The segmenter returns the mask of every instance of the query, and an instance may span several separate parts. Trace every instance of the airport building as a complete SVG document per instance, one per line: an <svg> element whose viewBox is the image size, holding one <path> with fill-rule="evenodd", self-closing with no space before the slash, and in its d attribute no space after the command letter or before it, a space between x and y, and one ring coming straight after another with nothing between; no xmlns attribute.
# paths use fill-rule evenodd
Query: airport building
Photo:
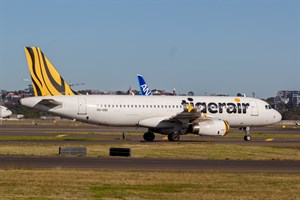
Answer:
<svg viewBox="0 0 300 200"><path fill-rule="evenodd" d="M277 96L275 98L275 108L278 108L279 106L279 104L284 104L289 106L287 107L293 108L298 107L300 104L300 91L295 91L281 90L277 92Z"/></svg>

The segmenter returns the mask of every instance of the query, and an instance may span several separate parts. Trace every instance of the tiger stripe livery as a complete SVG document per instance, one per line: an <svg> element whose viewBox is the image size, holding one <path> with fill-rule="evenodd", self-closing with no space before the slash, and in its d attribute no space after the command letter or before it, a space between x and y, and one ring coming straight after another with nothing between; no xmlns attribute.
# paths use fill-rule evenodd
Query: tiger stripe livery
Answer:
<svg viewBox="0 0 300 200"><path fill-rule="evenodd" d="M75 93L59 74L57 71L48 59L38 47L25 47L25 52L32 81L35 96L52 96L71 95L75 95Z"/></svg>

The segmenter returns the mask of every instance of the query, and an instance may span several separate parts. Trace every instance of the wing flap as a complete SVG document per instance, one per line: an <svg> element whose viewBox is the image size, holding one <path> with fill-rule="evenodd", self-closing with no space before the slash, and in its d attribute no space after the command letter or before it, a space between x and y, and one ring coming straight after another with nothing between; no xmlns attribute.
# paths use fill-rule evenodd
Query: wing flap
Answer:
<svg viewBox="0 0 300 200"><path fill-rule="evenodd" d="M149 127L158 127L162 125L162 123L166 122L167 120L168 122L169 117L153 117L155 118L150 118L139 121L138 125L140 126Z"/></svg>

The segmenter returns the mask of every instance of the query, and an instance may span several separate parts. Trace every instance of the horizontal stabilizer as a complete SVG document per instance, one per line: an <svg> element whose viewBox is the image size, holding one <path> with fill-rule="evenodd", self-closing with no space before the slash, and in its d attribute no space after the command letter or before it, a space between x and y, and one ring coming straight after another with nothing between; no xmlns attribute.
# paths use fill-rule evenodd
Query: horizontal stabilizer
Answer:
<svg viewBox="0 0 300 200"><path fill-rule="evenodd" d="M42 105L48 107L50 109L54 108L54 107L62 105L62 103L60 102L58 102L53 99L45 99L41 100L38 104L38 105Z"/></svg>

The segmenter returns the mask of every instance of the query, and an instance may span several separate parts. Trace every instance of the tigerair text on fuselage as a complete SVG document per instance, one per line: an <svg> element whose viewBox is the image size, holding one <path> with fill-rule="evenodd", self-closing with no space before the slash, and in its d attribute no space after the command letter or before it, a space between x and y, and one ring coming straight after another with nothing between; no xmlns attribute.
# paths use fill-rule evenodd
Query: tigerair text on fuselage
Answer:
<svg viewBox="0 0 300 200"><path fill-rule="evenodd" d="M229 114L246 114L248 109L250 105L249 103L239 103L227 102L229 103L222 102L224 103L220 102L216 103L217 102L208 102L210 103L202 102L196 102L198 103L194 104L197 109L202 113L209 113L207 112L214 114L219 113L223 113L225 112ZM193 103L189 103L192 105L193 107Z"/></svg>

